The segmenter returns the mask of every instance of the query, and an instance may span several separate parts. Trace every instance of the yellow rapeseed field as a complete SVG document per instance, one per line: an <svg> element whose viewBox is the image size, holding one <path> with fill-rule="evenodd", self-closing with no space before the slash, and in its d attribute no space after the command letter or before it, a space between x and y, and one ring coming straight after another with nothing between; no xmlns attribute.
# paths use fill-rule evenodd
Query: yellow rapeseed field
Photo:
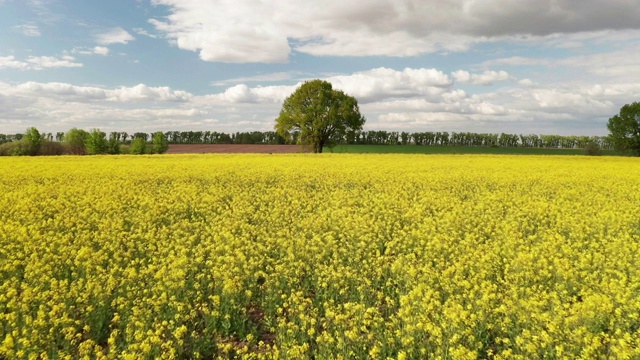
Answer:
<svg viewBox="0 0 640 360"><path fill-rule="evenodd" d="M297 154L293 155L197 155L0 158L0 359L208 359L215 358L278 359L535 359L640 359L640 160L636 158L591 157Z"/></svg>

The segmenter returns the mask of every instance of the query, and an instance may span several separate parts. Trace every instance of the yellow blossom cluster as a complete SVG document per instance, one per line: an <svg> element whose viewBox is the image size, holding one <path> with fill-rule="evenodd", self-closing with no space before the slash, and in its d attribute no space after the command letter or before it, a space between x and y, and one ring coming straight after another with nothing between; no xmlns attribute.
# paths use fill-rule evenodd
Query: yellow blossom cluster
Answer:
<svg viewBox="0 0 640 360"><path fill-rule="evenodd" d="M640 358L640 159L601 157L368 155L328 154L246 155L197 155L0 158L0 359L424 359Z"/></svg>

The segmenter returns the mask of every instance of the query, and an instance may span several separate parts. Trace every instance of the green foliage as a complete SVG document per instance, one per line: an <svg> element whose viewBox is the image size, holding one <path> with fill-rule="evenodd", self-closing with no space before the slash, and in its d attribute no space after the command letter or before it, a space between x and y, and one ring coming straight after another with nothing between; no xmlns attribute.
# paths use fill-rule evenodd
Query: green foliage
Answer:
<svg viewBox="0 0 640 360"><path fill-rule="evenodd" d="M147 144L145 140L141 137L137 137L132 140L129 150L129 153L139 155L147 153Z"/></svg>
<svg viewBox="0 0 640 360"><path fill-rule="evenodd" d="M63 139L68 148L69 152L76 155L84 155L87 151L85 143L89 133L81 129L73 128L65 134Z"/></svg>
<svg viewBox="0 0 640 360"><path fill-rule="evenodd" d="M618 151L631 153L640 157L640 102L633 102L635 103L625 105L620 109L620 113L610 118L607 126L610 132L609 139L613 144L615 149Z"/></svg>
<svg viewBox="0 0 640 360"><path fill-rule="evenodd" d="M0 156L19 156L28 155L29 147L27 143L23 141L14 141L0 145Z"/></svg>
<svg viewBox="0 0 640 360"><path fill-rule="evenodd" d="M121 153L121 149L119 137L119 133L115 132L111 132L109 138L107 145L107 153L110 154L119 154Z"/></svg>
<svg viewBox="0 0 640 360"><path fill-rule="evenodd" d="M9 152L12 146L13 142L8 142L0 144L0 156L9 156L10 154Z"/></svg>
<svg viewBox="0 0 640 360"><path fill-rule="evenodd" d="M94 129L86 135L85 144L86 152L91 155L103 154L107 152L108 148L108 143L106 138L106 134L98 129Z"/></svg>
<svg viewBox="0 0 640 360"><path fill-rule="evenodd" d="M278 134L286 139L291 139L293 132L299 132L298 143L312 146L315 153L321 153L324 146L331 145L332 141L343 137L349 132L361 130L365 122L365 118L360 114L357 100L339 90L334 90L329 82L320 80L313 80L303 83L293 94L286 98L279 116L276 120L275 128Z"/></svg>
<svg viewBox="0 0 640 360"><path fill-rule="evenodd" d="M591 142L587 144L583 150L584 150L584 154L590 156L596 156L601 155L601 148L598 144L594 142Z"/></svg>
<svg viewBox="0 0 640 360"><path fill-rule="evenodd" d="M51 156L55 156L62 155L67 153L66 147L61 142L50 141L44 140L40 145L38 152L38 155Z"/></svg>
<svg viewBox="0 0 640 360"><path fill-rule="evenodd" d="M0 145L0 156L34 156L40 154L40 150L44 142L40 133L34 126L27 129L26 134L16 134L14 137L15 141L8 142Z"/></svg>
<svg viewBox="0 0 640 360"><path fill-rule="evenodd" d="M169 146L167 138L163 132L159 131L153 134L152 139L152 153L162 154L166 152L167 151Z"/></svg>
<svg viewBox="0 0 640 360"><path fill-rule="evenodd" d="M37 155L39 149L42 142L42 138L40 133L35 127L31 127L26 129L27 130L24 136L21 141L24 142L25 153L19 155L30 155L32 156Z"/></svg>

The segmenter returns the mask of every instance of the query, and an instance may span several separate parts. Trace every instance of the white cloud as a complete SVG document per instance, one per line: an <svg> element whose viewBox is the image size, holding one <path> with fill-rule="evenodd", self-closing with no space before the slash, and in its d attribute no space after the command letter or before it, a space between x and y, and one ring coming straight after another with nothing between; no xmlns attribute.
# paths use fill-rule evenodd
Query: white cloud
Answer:
<svg viewBox="0 0 640 360"><path fill-rule="evenodd" d="M477 85L492 85L494 82L499 81L509 80L510 78L509 74L504 71L485 71L480 74L472 74L464 70L459 70L452 73L452 75L458 82L463 83Z"/></svg>
<svg viewBox="0 0 640 360"><path fill-rule="evenodd" d="M16 95L24 97L35 98L54 98L70 102L81 101L88 101L100 99L106 99L106 95L105 90L95 87L91 87L75 86L70 84L53 82L51 83L40 83L31 81L15 86L12 90L12 95Z"/></svg>
<svg viewBox="0 0 640 360"><path fill-rule="evenodd" d="M106 92L108 100L113 101L130 102L128 101L157 101L180 102L188 101L193 96L189 93L184 91L173 90L168 87L150 87L143 84L139 84L133 87L123 87L113 90L107 90Z"/></svg>
<svg viewBox="0 0 640 360"><path fill-rule="evenodd" d="M126 44L130 41L134 40L135 38L125 30L120 27L116 27L104 33L100 34L96 36L96 40L99 44L103 45L118 44Z"/></svg>
<svg viewBox="0 0 640 360"><path fill-rule="evenodd" d="M385 68L377 68L355 73L349 75L339 75L328 77L324 80L332 83L333 87L355 97L362 103L377 101L382 99L416 97L437 97L453 84L450 78L441 71L434 69L418 69L406 68L401 71ZM234 103L281 102L303 83L300 82L293 86L286 85L259 87L250 87L245 84L240 84L227 88L224 93L213 95L218 101Z"/></svg>
<svg viewBox="0 0 640 360"><path fill-rule="evenodd" d="M109 51L110 50L106 47L101 46L97 46L93 48L93 52L96 54L105 56L108 55Z"/></svg>
<svg viewBox="0 0 640 360"><path fill-rule="evenodd" d="M16 60L14 56L7 56L5 57L0 57L0 69L4 69L8 68L13 69L25 70L29 69L29 64L25 62L17 60Z"/></svg>
<svg viewBox="0 0 640 360"><path fill-rule="evenodd" d="M113 89L107 89L89 86L78 86L65 83L52 82L50 83L40 83L31 81L9 88L6 92L12 95L34 98L44 98L55 99L67 102L92 102L98 100L110 102L187 102L193 95L185 91L173 90L168 87L151 87L141 84L131 87L121 87Z"/></svg>
<svg viewBox="0 0 640 360"><path fill-rule="evenodd" d="M12 28L21 33L25 36L33 37L37 37L41 36L41 33L39 29L36 25L30 24L25 24L21 25L15 26Z"/></svg>
<svg viewBox="0 0 640 360"><path fill-rule="evenodd" d="M133 87L103 88L92 86L81 86L65 83L48 83L28 82L17 84L0 83L0 103L10 103L11 107L0 107L0 125L4 132L20 132L29 126L36 126L43 131L65 131L73 127L89 129L98 127L104 131L147 131L186 129L190 130L210 126L216 122L208 114L207 106L199 106L190 102L191 94L166 87L152 87L142 84Z"/></svg>
<svg viewBox="0 0 640 360"><path fill-rule="evenodd" d="M611 0L604 6L600 0L584 0L578 4L573 0L544 1L532 0L517 1L509 0L466 1L456 0L395 1L391 0L365 0L354 2L339 0L327 0L320 3L287 1L217 0L206 2L195 0L152 0L152 5L168 7L169 15L161 19L151 19L150 23L181 49L197 51L203 60L236 63L286 63L293 51L325 56L411 56L433 52L465 51L476 42L507 40L516 42L549 41L556 47L575 47L586 41L597 41L614 37L633 39L625 34L640 28L640 12L635 2L627 0ZM564 34L574 36L567 39Z"/></svg>
<svg viewBox="0 0 640 360"><path fill-rule="evenodd" d="M228 88L222 93L207 96L205 101L209 101L211 100L220 103L277 103L281 102L295 90L296 86L271 86L251 88L245 84L239 84Z"/></svg>
<svg viewBox="0 0 640 360"><path fill-rule="evenodd" d="M371 70L359 72L349 75L345 75L329 77L327 80L333 84L335 88L339 89L350 95L354 96L362 102L369 102L383 99L394 98L401 98L421 96L437 96L444 93L445 89L452 85L451 79L445 74L439 70L422 68L418 69L406 68L401 71L385 68L377 68Z"/></svg>
<svg viewBox="0 0 640 360"><path fill-rule="evenodd" d="M264 21L257 21L249 15L262 12L260 4L256 4L245 17L236 13L232 21L215 6L192 7L171 16L172 22L165 22L154 20L149 21L160 31L166 33L170 39L174 39L179 48L199 52L201 60L235 63L252 62L275 63L287 63L291 51L287 38L278 33L277 26ZM224 8L231 11L235 9L242 10L242 7L230 4ZM264 16L270 16L264 12Z"/></svg>
<svg viewBox="0 0 640 360"><path fill-rule="evenodd" d="M14 56L0 57L0 69L5 68L9 68L21 70L41 70L50 68L81 67L83 66L83 64L75 62L75 58L67 55L61 57L51 56L30 56L24 61L16 60Z"/></svg>
<svg viewBox="0 0 640 360"><path fill-rule="evenodd" d="M109 48L102 46L96 46L92 48L82 47L77 47L73 49L72 50L73 53L76 53L84 55L101 55L105 56L109 54Z"/></svg>
<svg viewBox="0 0 640 360"><path fill-rule="evenodd" d="M26 59L26 62L30 64L30 68L36 70L40 70L48 68L80 67L84 66L83 64L75 62L75 58L70 56L65 55L60 58L53 56L31 56Z"/></svg>

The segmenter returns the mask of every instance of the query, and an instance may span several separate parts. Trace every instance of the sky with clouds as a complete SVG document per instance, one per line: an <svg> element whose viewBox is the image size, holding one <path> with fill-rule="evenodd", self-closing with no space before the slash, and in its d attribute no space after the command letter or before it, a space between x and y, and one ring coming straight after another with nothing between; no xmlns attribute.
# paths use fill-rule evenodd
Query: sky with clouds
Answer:
<svg viewBox="0 0 640 360"><path fill-rule="evenodd" d="M33 125L43 132L66 131L73 128L136 132L205 130L224 132L272 130L284 99L304 81L319 78L355 97L366 120L365 130L412 131L462 131L492 133L583 135L607 135L606 122L625 104L640 100L640 1L634 0L331 0L319 1L253 0L0 0L0 133L18 133Z"/></svg>

